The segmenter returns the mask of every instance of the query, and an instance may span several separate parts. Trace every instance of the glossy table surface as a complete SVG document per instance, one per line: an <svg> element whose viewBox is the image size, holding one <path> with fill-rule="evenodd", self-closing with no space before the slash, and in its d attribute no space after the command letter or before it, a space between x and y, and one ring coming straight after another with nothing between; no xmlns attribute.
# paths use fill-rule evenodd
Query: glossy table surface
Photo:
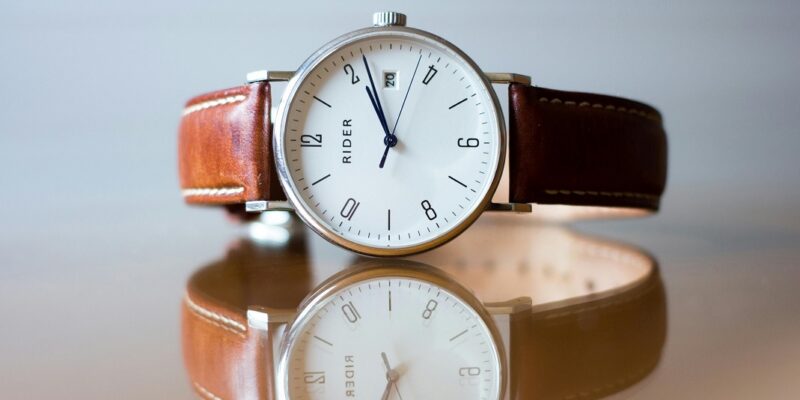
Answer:
<svg viewBox="0 0 800 400"><path fill-rule="evenodd" d="M91 229L74 230L67 224L48 229L47 237L5 237L2 251L8 263L0 283L0 312L5 323L0 331L0 348L4 356L0 362L4 390L10 398L47 398L57 394L66 398L154 397L165 398L192 398L191 389L181 361L179 307L187 278L200 268L225 257L229 243L246 232L225 222L215 210L184 209L175 200L170 212L141 210L138 214L129 213L111 222L102 215L89 215L73 221ZM800 390L796 377L800 371L800 348L796 345L800 329L797 307L800 302L800 269L797 264L800 234L788 210L785 218L752 220L753 215L716 208L699 211L676 212L667 207L663 215L645 220L580 224L577 231L590 231L644 248L658 261L667 297L666 341L658 367L642 381L614 396L621 398L788 398ZM341 260L353 257L310 234L308 250ZM184 224L173 224L169 212L190 216ZM536 291L545 294L549 286L545 281ZM435 252L420 257L435 262ZM150 234L140 234L146 225Z"/></svg>
<svg viewBox="0 0 800 400"><path fill-rule="evenodd" d="M70 2L8 2L0 8L0 92L4 95L0 118L0 398L25 399L195 398L182 362L179 311L187 280L194 272L224 257L230 244L246 232L227 222L219 210L185 207L177 187L175 134L183 102L192 95L241 83L246 72L257 69L291 70L326 41L369 23L376 1L351 1L318 11L305 2L242 1L236 4L181 1L116 2L79 0ZM668 189L659 215L644 219L574 224L574 230L642 247L657 260L666 295L666 336L659 363L642 381L611 397L630 399L784 399L800 397L800 165L800 79L800 5L791 1L726 2L477 2L455 10L451 2L403 1L411 25L437 33L461 47L486 71L529 73L535 83L554 88L616 94L652 103L664 114L670 149ZM320 239L311 239L315 250L343 254Z"/></svg>

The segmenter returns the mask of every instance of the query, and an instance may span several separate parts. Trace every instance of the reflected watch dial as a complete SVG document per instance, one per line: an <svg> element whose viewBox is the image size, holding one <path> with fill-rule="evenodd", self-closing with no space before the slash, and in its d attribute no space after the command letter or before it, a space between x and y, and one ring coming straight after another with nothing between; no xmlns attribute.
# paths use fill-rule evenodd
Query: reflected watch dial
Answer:
<svg viewBox="0 0 800 400"><path fill-rule="evenodd" d="M483 76L464 55L442 40L415 30L405 28L396 32L372 31L355 35L312 58L305 70L290 86L279 117L278 158L284 187L303 218L329 239L359 252L387 255L410 253L423 250L456 234L470 223L485 206L493 189L503 150L503 136L495 95Z"/></svg>
<svg viewBox="0 0 800 400"><path fill-rule="evenodd" d="M288 396L291 400L353 399L377 399L498 400L501 389L501 359L491 330L477 311L451 291L425 280L403 277L378 277L357 282L331 293L310 306L294 325L290 347L285 352L282 369Z"/></svg>

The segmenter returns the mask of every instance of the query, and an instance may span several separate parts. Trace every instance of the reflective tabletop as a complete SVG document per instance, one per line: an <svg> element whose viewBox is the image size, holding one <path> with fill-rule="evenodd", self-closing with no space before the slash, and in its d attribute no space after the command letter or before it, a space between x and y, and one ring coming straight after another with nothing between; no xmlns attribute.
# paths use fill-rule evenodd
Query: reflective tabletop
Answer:
<svg viewBox="0 0 800 400"><path fill-rule="evenodd" d="M304 2L118 2L80 0L69 2L5 2L0 9L0 94L0 195L0 399L189 399L198 398L185 366L181 335L181 311L189 281L241 251L259 249L247 237L269 239L270 232L232 224L219 209L184 206L178 187L175 135L184 101L199 92L241 84L249 70L291 70L328 40L364 25L376 7L393 7L386 2L352 1L325 7ZM663 113L669 144L669 178L660 213L648 218L534 227L530 217L514 216L514 225L538 230L536 247L517 243L505 221L478 220L481 237L471 230L445 248L418 256L415 261L444 268L489 303L524 294L548 311L571 305L561 303L632 282L642 268L620 269L588 280L579 267L567 280L558 280L565 267L585 259L566 257L562 245L576 238L635 249L654 265L662 297L650 335L638 329L626 333L652 344L642 355L652 362L624 386L600 382L610 399L790 399L800 397L800 165L800 79L800 4L786 1L732 2L474 2L466 6L418 0L402 2L410 24L442 35L471 56L486 71L529 73L536 85L626 96L653 104ZM304 238L304 253L313 255L290 302L297 302L324 279L357 259L312 234ZM572 374L559 372L554 380L568 388L572 378L617 370L613 365L588 363ZM614 325L614 320L589 312L585 328ZM529 259L493 259L506 244ZM543 336L535 342L543 349L558 349L557 340ZM461 247L470 259L442 256ZM486 236L499 243L479 252ZM617 355L617 346L594 347ZM505 99L504 87L497 87L499 99Z"/></svg>

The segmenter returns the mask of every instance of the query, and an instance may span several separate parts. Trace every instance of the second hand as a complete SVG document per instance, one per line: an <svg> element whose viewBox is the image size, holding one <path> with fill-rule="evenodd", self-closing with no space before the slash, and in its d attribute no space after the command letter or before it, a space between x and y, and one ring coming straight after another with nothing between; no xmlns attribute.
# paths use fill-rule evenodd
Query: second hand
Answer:
<svg viewBox="0 0 800 400"><path fill-rule="evenodd" d="M396 137L395 133L407 99L414 81L415 76L421 61L422 55L420 55L417 62L413 73L406 93L403 100L402 104L391 133L391 137L395 138L396 142ZM379 164L379 168L383 168L388 154L389 148L394 147L387 144Z"/></svg>

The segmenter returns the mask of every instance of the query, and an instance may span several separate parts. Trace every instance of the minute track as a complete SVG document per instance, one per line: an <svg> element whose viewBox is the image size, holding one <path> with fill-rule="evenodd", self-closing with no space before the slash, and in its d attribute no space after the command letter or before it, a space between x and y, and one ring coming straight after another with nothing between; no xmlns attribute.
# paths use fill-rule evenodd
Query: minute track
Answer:
<svg viewBox="0 0 800 400"><path fill-rule="evenodd" d="M496 183L492 172L499 166L500 135L491 93L482 89L482 77L468 68L450 53L412 38L392 39L376 38L345 46L325 57L325 61L308 74L307 83L299 83L296 90L305 102L293 101L289 109L286 143L290 145L285 151L294 151L291 164L295 167L289 175L291 182L310 183L288 191L300 199L297 209L300 216L318 221L316 230L330 239L335 237L367 247L388 248L395 254L408 252L460 230L476 213L483 198ZM386 152L381 124L364 93L369 78L361 55L368 59L375 87L389 127L396 130L399 143L385 164L385 177L367 170L371 154ZM350 195L362 202L356 217L349 221L332 220L318 207L339 208ZM455 180L448 189L434 185L432 172L446 164L457 166L450 174ZM428 221L415 206L424 196L441 210L437 221ZM315 154L299 146L300 135L322 135L322 146ZM455 140L462 135L468 137L482 136L477 149L459 150ZM474 190L468 202L456 195L458 186ZM344 72L343 65L353 65L352 72L360 78L360 84L351 84L352 76ZM352 134L346 137L341 135L343 120L352 121ZM384 79L388 72L395 77L396 90L387 89ZM427 86L419 83L432 64L437 72L430 72ZM402 118L397 119L405 93L409 92ZM415 66L422 59L417 77L412 79ZM349 151L350 162L343 162L343 150ZM408 91L415 81L421 86ZM491 124L484 129L480 128L485 120ZM444 71L458 71L451 75Z"/></svg>

